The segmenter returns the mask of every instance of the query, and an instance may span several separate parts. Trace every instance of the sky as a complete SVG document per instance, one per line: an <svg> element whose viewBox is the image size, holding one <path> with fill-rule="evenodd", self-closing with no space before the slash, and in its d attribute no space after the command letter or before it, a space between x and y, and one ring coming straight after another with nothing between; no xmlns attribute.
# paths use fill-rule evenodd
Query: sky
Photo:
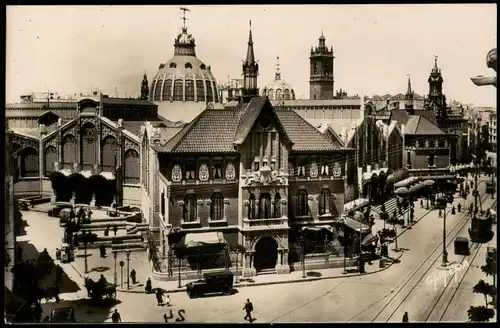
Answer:
<svg viewBox="0 0 500 328"><path fill-rule="evenodd" d="M409 73L414 91L421 95L428 94L428 78L436 54L444 79L443 89L447 98L479 106L496 106L496 88L490 86L476 87L469 78L476 75L492 76L496 72L486 67L486 53L496 46L496 4L432 4L392 5L298 5L292 6L264 5L189 6L187 31L195 37L197 57L210 67L219 84L231 78L241 78L242 63L246 55L250 18L252 25L255 55L259 63L259 88L274 80L276 57L280 57L281 76L295 91L297 98L309 99L309 57L311 46L316 46L322 30L328 46L333 46L335 57L334 67L335 89L343 89L349 94L379 95L405 93ZM8 6L6 26L6 102L18 102L21 94L51 91L64 95L87 93L96 88L111 96L115 96L115 87L119 96L138 96L143 74L147 73L150 83L158 69L159 64L168 61L173 55L173 42L182 25L180 8L175 6Z"/></svg>

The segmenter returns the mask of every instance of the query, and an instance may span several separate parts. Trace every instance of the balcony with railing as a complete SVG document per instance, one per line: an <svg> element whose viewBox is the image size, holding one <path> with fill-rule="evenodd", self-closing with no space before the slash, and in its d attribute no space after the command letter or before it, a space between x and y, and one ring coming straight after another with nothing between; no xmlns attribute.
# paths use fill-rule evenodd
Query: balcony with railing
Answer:
<svg viewBox="0 0 500 328"><path fill-rule="evenodd" d="M251 219L243 218L243 230L255 230L278 229L288 229L288 218L284 217L279 218L256 219Z"/></svg>

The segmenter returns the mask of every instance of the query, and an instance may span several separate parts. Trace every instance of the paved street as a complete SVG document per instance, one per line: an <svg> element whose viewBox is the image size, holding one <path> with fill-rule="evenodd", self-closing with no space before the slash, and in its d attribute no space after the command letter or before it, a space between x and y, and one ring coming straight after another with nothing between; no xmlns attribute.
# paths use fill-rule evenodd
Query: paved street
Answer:
<svg viewBox="0 0 500 328"><path fill-rule="evenodd" d="M483 277L480 269L473 267L483 265L486 246L482 246L474 260L474 247L469 261L471 265L455 296L456 287L462 276L458 272L457 283L452 279L442 297L441 293L447 284L439 282L436 289L427 281L443 272L438 267L441 259L442 219L437 217L437 211L432 211L399 237L398 245L404 251L400 262L381 272L363 276L322 280L311 282L248 287L241 287L236 294L229 296L210 297L190 300L184 292L171 294L172 308L158 307L153 294L118 292L117 299L121 302L117 306L125 322L163 322L163 314L172 310L175 318L178 310L183 309L186 322L244 322L243 304L248 297L254 304L254 316L258 322L343 322L400 321L403 313L408 310L411 321L467 321L466 311L471 304L483 304L483 296L472 294L472 286ZM102 309L93 308L89 310L82 299L86 293L83 288L84 264L83 257L77 257L75 262L62 265L68 277L79 285L82 290L61 295L64 302L58 305L51 302L44 304L44 312L49 313L51 309L68 304L77 308L77 319L86 322L107 322L113 307ZM22 214L29 225L26 229L28 234L18 240L29 240L40 252L45 246L51 255L55 259L55 248L60 246L62 231L56 218L50 218L39 212L27 211ZM469 224L465 223L462 212L447 216L449 262L459 261L460 257L453 255L453 241L456 234L467 236ZM86 274L96 280L102 272L109 281L113 281L113 258L100 259L97 250L90 250L88 260L90 273ZM149 274L146 254L132 252L130 266L136 268L141 284ZM177 282L154 282L152 287L175 288ZM487 195L482 207L490 207L494 201ZM427 213L416 206L416 217ZM484 194L485 184L480 184L480 193ZM126 259L122 252L117 261ZM469 196L466 203L473 202L473 197ZM453 295L453 300L447 305Z"/></svg>

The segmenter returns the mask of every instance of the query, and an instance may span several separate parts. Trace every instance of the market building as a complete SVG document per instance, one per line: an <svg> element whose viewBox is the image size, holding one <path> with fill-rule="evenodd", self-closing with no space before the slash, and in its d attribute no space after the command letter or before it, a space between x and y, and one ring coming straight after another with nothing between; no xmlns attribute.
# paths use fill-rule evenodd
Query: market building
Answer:
<svg viewBox="0 0 500 328"><path fill-rule="evenodd" d="M306 236L313 240L314 248L307 253L324 253L327 247L339 248L344 222L341 218L343 211L347 154L353 153L354 149L338 146L290 108L274 107L267 96L259 96L257 85L258 65L254 55L252 35L250 30L247 54L243 67L243 95L237 105L224 109L207 108L165 144L159 141L160 129L145 127L142 143L147 168L142 171L151 178L142 180L145 197L142 211L154 210L154 227L160 229L161 251L164 255L167 273L175 264L169 255L169 233L178 228L185 233L184 242L201 245L205 242L245 246L244 267L245 276L265 272L288 273L298 260L299 236ZM201 250L204 255L203 268L223 257ZM168 273L155 278L168 279L173 278ZM206 254L213 254L208 260Z"/></svg>

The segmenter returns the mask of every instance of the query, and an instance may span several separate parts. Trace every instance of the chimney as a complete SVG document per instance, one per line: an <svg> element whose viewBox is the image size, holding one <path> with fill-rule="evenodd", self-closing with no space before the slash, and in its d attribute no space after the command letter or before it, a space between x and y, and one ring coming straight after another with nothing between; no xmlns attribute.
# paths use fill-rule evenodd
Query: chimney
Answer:
<svg viewBox="0 0 500 328"><path fill-rule="evenodd" d="M57 122L58 127L61 127L62 125L62 118L59 118Z"/></svg>
<svg viewBox="0 0 500 328"><path fill-rule="evenodd" d="M118 126L119 129L123 129L123 119L119 119L118 122L117 126Z"/></svg>

